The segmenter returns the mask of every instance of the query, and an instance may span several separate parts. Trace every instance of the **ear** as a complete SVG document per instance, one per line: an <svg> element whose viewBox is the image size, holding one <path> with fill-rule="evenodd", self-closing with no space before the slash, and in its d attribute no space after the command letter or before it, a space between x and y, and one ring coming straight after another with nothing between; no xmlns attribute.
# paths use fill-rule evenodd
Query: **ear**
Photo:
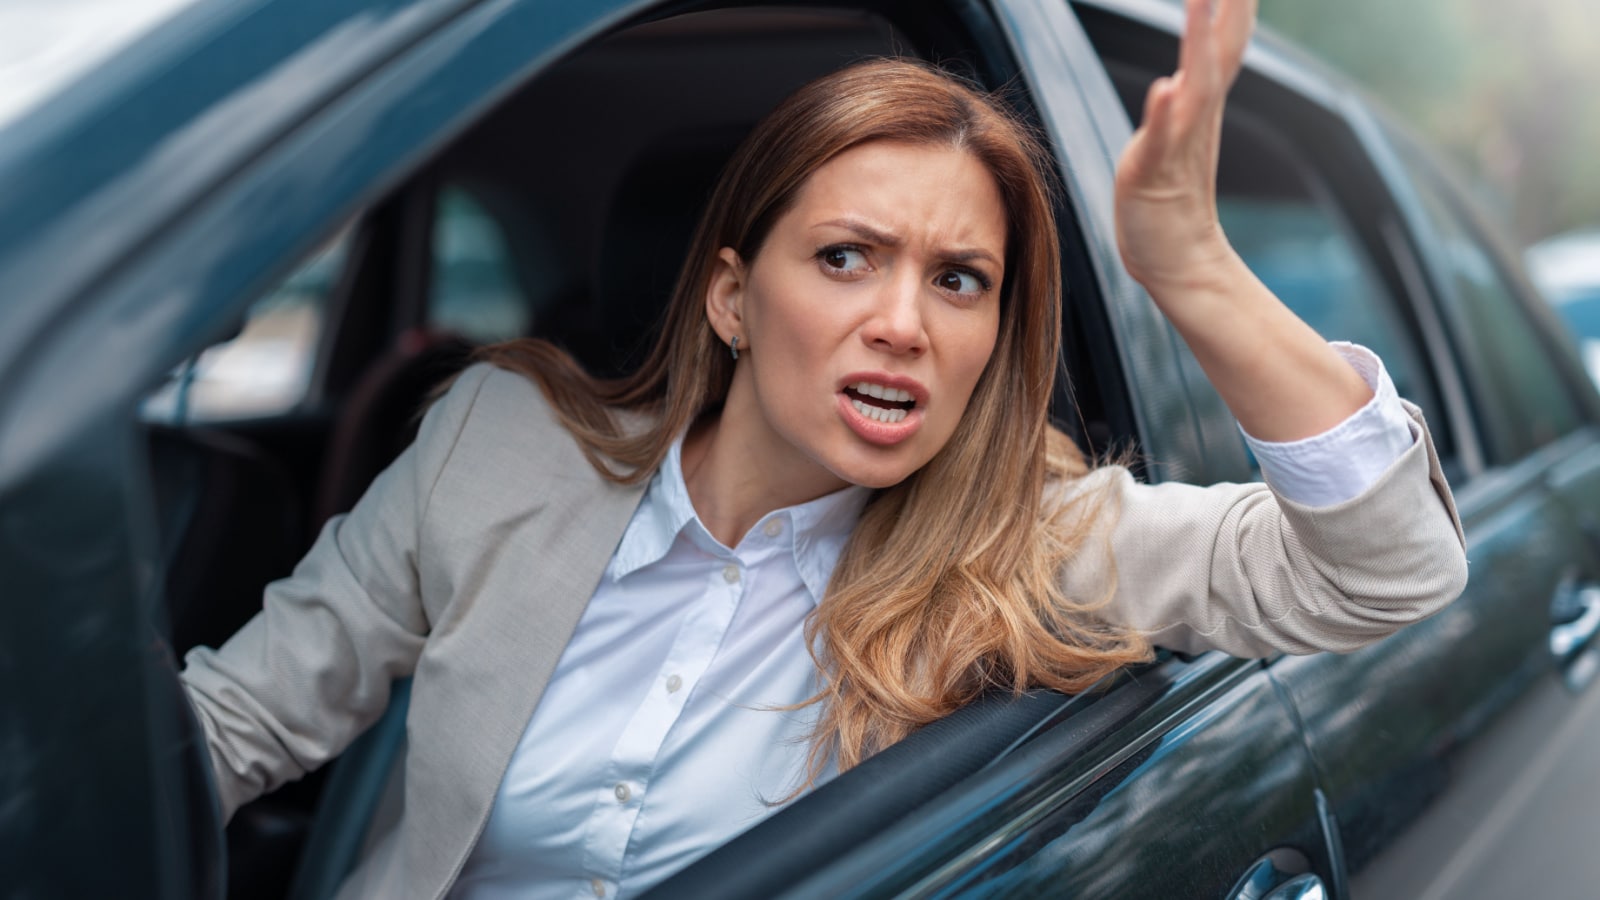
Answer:
<svg viewBox="0 0 1600 900"><path fill-rule="evenodd" d="M747 276L745 265L737 252L731 248L725 247L718 251L706 292L705 300L708 322L724 344L728 344L737 335L744 346L749 347L742 316L742 309Z"/></svg>

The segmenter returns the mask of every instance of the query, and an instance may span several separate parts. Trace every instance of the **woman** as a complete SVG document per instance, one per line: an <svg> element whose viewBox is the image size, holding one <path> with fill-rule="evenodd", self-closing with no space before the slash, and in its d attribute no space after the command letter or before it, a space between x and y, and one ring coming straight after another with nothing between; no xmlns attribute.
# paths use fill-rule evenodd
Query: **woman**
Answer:
<svg viewBox="0 0 1600 900"><path fill-rule="evenodd" d="M1465 577L1459 529L1421 417L1403 406L1370 353L1327 346L1248 273L1219 232L1213 193L1222 104L1254 20L1249 0L1223 0L1214 17L1193 0L1178 74L1157 84L1118 174L1118 226L1124 261L1183 335L1249 435L1272 485L1140 486L1116 466L1091 470L1045 417L1058 351L1059 260L1043 156L1025 130L968 87L917 64L888 60L851 67L801 89L760 125L730 161L693 240L660 343L637 376L597 384L552 346L528 341L494 348L430 410L419 437L346 518L332 522L292 577L270 587L264 611L218 652L195 650L184 675L208 735L225 810L334 756L384 708L391 680L414 672L402 815L388 823L345 891L348 896L615 896L643 889L739 831L779 803L995 685L1079 690L1161 645L1247 654L1351 649L1434 612L1458 593Z"/></svg>

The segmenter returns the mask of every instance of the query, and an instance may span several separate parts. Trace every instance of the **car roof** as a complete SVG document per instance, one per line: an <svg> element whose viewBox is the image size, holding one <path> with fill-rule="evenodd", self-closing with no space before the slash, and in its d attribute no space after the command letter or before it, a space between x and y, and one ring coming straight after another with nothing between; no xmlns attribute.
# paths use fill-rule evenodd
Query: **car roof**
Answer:
<svg viewBox="0 0 1600 900"><path fill-rule="evenodd" d="M1359 95L1363 104L1372 102L1351 79L1310 54L1263 23L1258 22L1245 62L1246 68L1325 107L1335 109L1351 94ZM1181 0L1070 0L1075 7L1107 12L1175 37L1182 33L1185 13Z"/></svg>
<svg viewBox="0 0 1600 900"><path fill-rule="evenodd" d="M100 282L132 253L248 162L376 68L470 6L474 0L275 0L269 3L240 3L223 0L136 0L140 3L188 4L142 8L146 18L128 17L118 40L67 52L53 86L30 97L17 94L14 117L0 126L0 295L12 300L0 313L0 375L47 319ZM36 35L67 20L38 16L29 32Z"/></svg>

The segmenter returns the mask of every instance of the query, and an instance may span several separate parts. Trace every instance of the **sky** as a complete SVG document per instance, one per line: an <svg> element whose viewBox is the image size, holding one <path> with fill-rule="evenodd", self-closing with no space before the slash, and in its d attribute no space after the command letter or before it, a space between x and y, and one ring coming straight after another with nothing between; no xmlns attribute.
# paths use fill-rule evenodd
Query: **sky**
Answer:
<svg viewBox="0 0 1600 900"><path fill-rule="evenodd" d="M120 47L199 0L5 0L0 5L0 128L35 106L73 77L107 58Z"/></svg>

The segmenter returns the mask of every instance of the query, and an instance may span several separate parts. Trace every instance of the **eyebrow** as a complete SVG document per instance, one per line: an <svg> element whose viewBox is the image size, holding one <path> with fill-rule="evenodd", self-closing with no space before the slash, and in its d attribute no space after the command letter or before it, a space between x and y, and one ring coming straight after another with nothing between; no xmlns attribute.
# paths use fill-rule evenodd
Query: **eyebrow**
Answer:
<svg viewBox="0 0 1600 900"><path fill-rule="evenodd" d="M871 243L892 247L900 247L904 241L896 236L857 219L847 218L839 218L818 223L811 227L816 228L829 226L842 228L852 232ZM954 262L968 262L976 260L985 260L996 266L1002 265L999 259L986 250L975 248L954 250L942 249L937 252L938 257Z"/></svg>

